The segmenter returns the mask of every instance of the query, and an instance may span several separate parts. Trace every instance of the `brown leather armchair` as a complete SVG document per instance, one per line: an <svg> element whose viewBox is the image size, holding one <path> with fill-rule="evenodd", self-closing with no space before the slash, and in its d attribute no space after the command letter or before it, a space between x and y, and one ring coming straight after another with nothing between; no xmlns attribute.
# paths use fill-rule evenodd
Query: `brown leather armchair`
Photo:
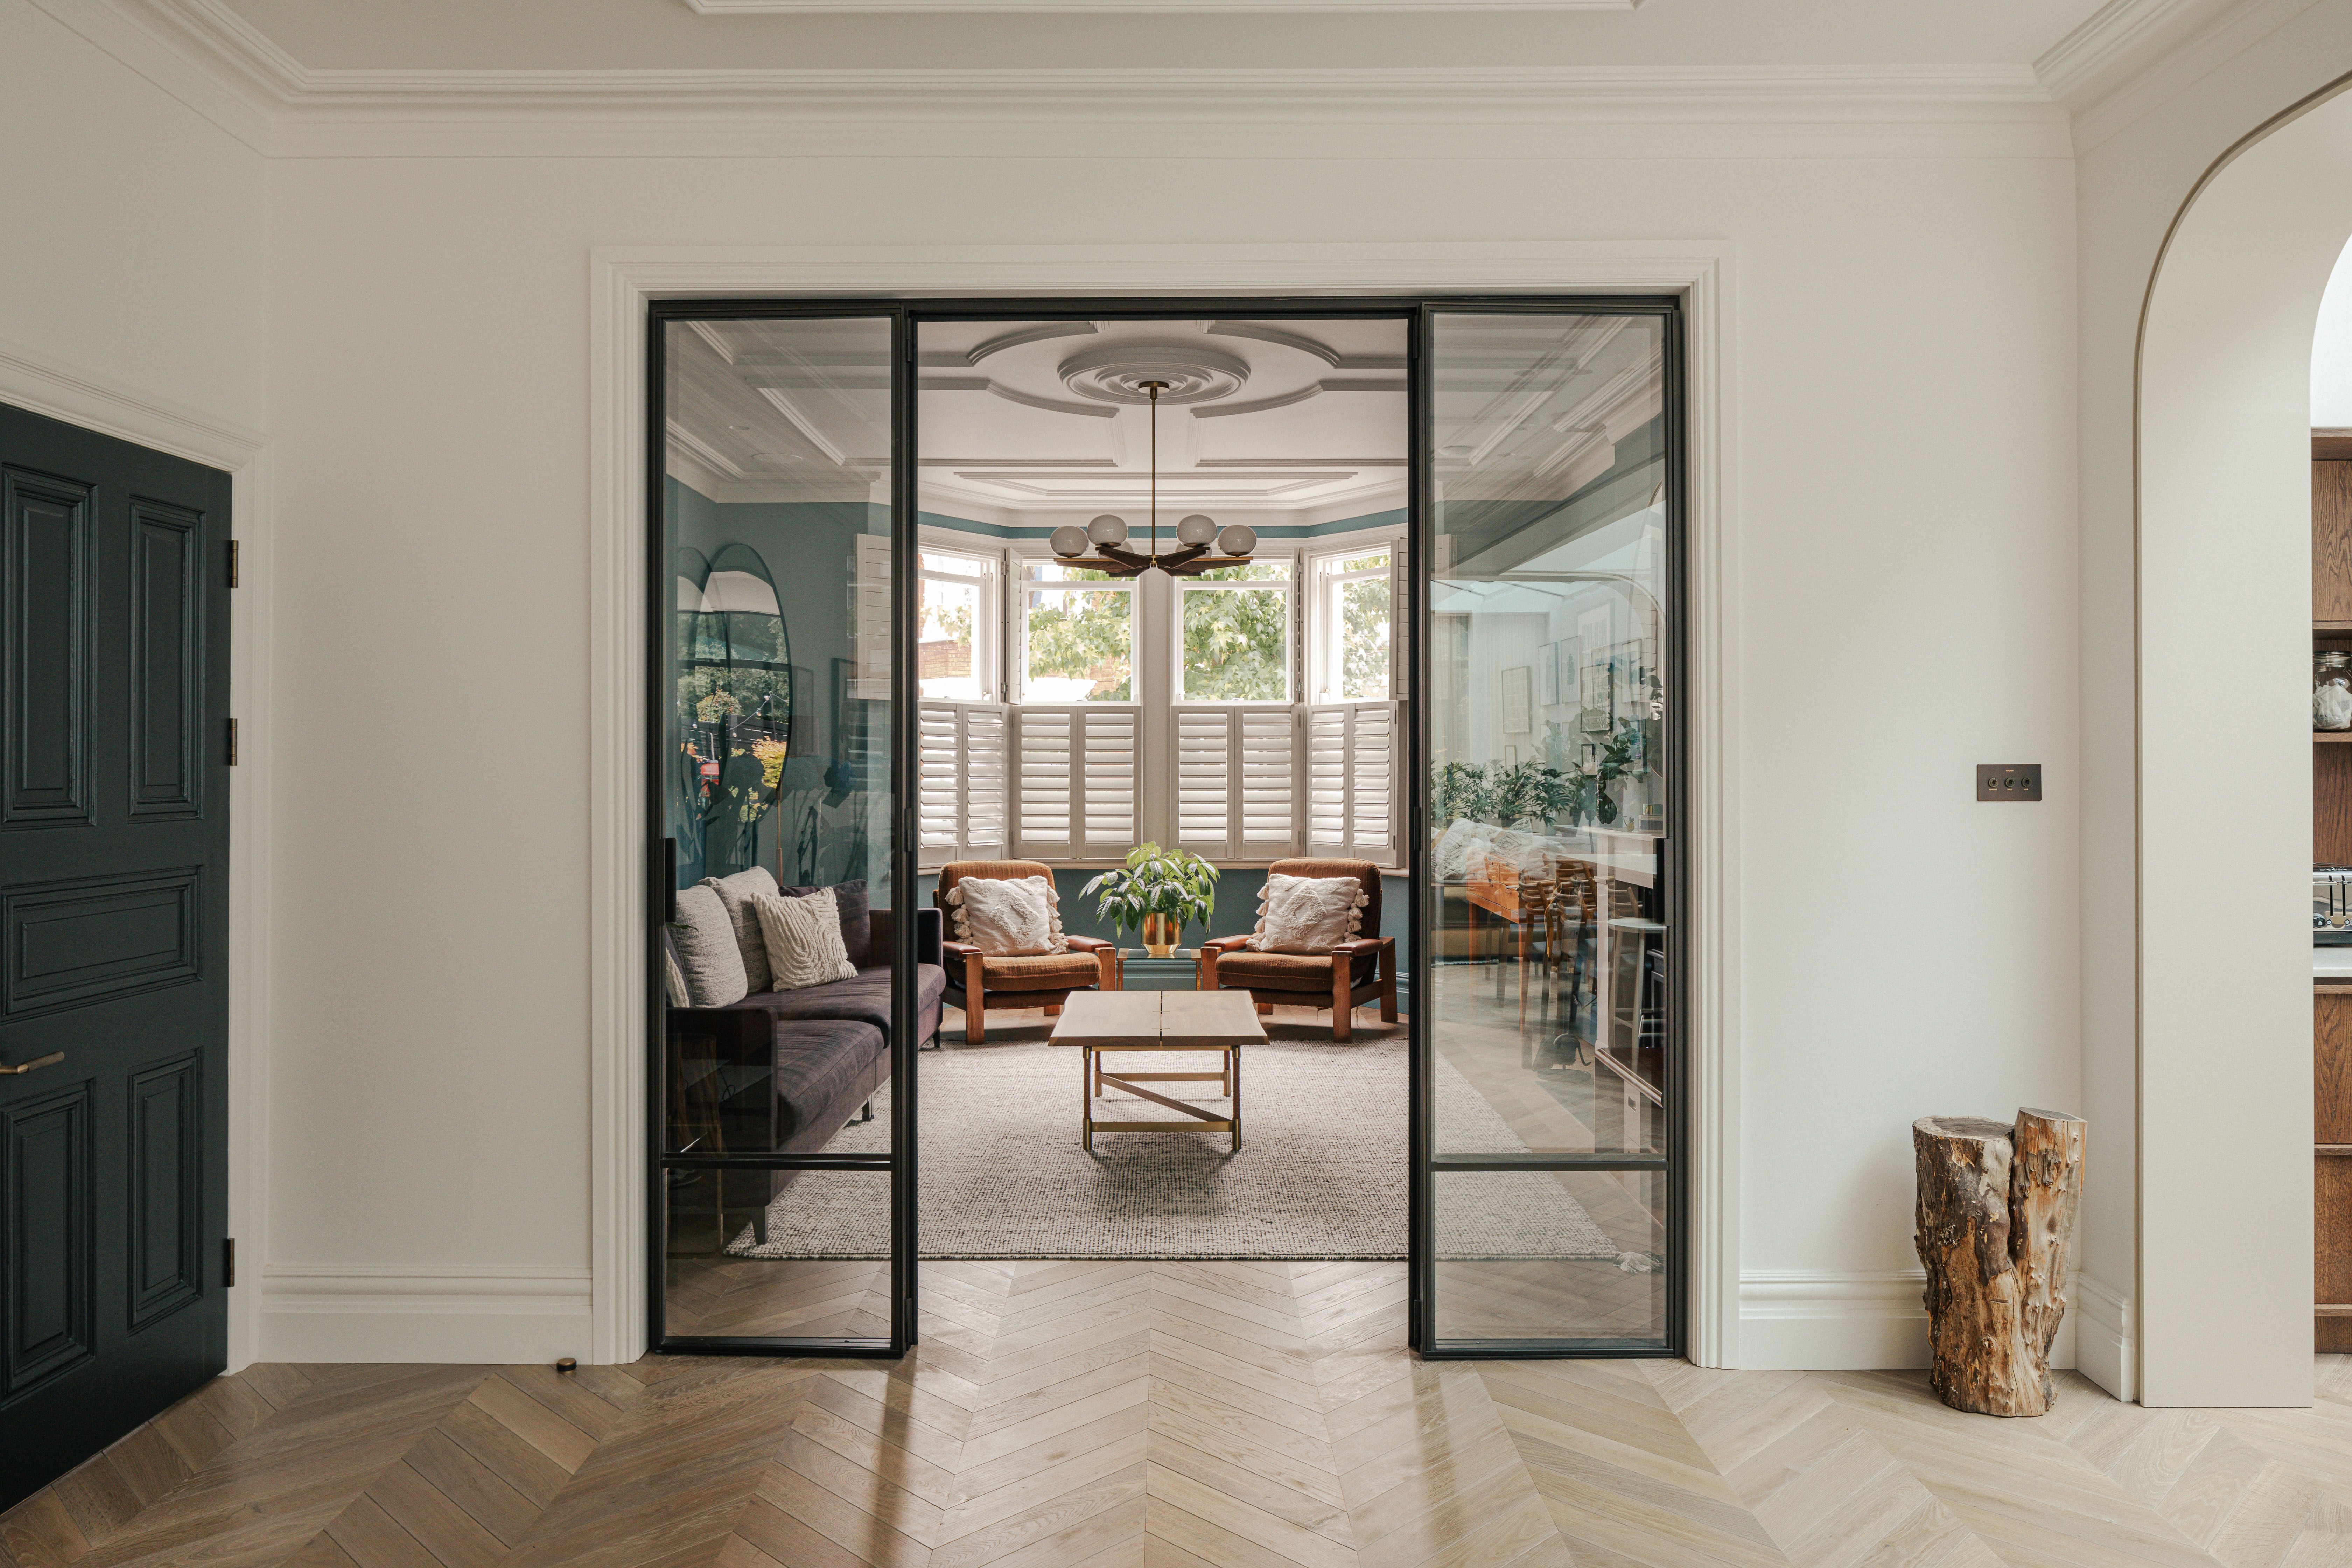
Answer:
<svg viewBox="0 0 2352 1568"><path fill-rule="evenodd" d="M1334 1041L1350 1041L1352 1007L1378 996L1383 1023L1397 1020L1395 938L1373 935L1338 944L1328 953L1261 952L1249 950L1247 935L1215 938L1202 943L1196 984L1199 990L1247 989L1261 1014L1277 1004L1330 1009ZM1309 878L1358 877L1367 894L1359 930L1377 932L1381 920L1381 874L1376 865L1358 860L1297 858L1274 861L1267 869L1271 873Z"/></svg>
<svg viewBox="0 0 2352 1568"><path fill-rule="evenodd" d="M951 939L956 927L947 896L962 879L1014 879L1039 875L1053 882L1053 870L1038 861L952 861L940 868L934 900L941 911L949 939L941 943L950 999L964 1009L968 1043L984 1040L984 1015L992 996L1003 1009L1044 1006L1048 1016L1056 1015L1071 992L1097 988L1106 992L1119 989L1118 956L1115 945L1098 939L1070 935L1067 953L990 957L975 947Z"/></svg>

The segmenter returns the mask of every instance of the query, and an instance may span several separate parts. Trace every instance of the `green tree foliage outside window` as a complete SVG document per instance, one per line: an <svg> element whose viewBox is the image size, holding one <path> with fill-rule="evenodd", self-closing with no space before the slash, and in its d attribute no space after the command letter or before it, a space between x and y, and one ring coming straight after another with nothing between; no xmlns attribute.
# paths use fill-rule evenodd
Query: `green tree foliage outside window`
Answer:
<svg viewBox="0 0 2352 1568"><path fill-rule="evenodd" d="M1182 700L1286 700L1289 697L1287 643L1289 607L1286 587L1287 570L1278 565L1255 563L1207 571L1181 584ZM1265 588L1205 588L1194 584L1267 582Z"/></svg>
<svg viewBox="0 0 2352 1568"><path fill-rule="evenodd" d="M1095 682L1085 700L1132 701L1132 594L1126 589L1041 592L1034 584L1024 589L1028 678L1084 678ZM1066 577L1077 580L1107 580L1102 574L1066 570Z"/></svg>
<svg viewBox="0 0 2352 1568"><path fill-rule="evenodd" d="M1337 584L1340 641L1340 696L1347 700L1384 699L1391 696L1390 669L1391 656L1391 591L1389 574L1391 556L1386 552L1341 561L1335 569L1339 574L1376 571L1381 575Z"/></svg>

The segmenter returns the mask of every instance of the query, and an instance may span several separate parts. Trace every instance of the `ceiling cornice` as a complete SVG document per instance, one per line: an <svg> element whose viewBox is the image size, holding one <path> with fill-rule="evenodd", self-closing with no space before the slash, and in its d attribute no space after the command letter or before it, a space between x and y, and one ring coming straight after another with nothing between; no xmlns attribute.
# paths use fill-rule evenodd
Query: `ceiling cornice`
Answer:
<svg viewBox="0 0 2352 1568"><path fill-rule="evenodd" d="M2310 6L2314 0L2110 0L2033 62L2037 80L2074 116L2076 151L2085 152L2216 66Z"/></svg>
<svg viewBox="0 0 2352 1568"><path fill-rule="evenodd" d="M1478 11L1632 12L1643 0L686 0L694 11L706 15L734 16L853 12L879 13L1049 12L1055 13L1212 13L1275 15L1302 12L1376 11L1458 12Z"/></svg>
<svg viewBox="0 0 2352 1568"><path fill-rule="evenodd" d="M1293 156L1446 155L1419 140L1414 128L1437 124L1547 126L1573 130L1571 143L1479 139L1478 157L1617 155L1597 129L1626 127L1626 156L2064 155L2063 111L2028 68L1999 66L1804 66L1350 68L720 69L583 70L316 68L302 65L217 0L33 0L38 5L261 152L286 156L570 155L657 151L683 155L753 156L937 152L947 134L961 155L1104 154L1099 126L1147 117L1192 129L1201 155L1265 152L1267 131L1288 131Z"/></svg>

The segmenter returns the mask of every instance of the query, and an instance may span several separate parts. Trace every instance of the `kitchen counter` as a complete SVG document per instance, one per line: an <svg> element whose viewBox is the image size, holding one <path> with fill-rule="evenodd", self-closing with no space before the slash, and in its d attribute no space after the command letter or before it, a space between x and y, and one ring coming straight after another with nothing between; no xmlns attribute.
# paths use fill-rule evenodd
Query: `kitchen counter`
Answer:
<svg viewBox="0 0 2352 1568"><path fill-rule="evenodd" d="M2352 985L2352 946L2314 946L2314 984Z"/></svg>

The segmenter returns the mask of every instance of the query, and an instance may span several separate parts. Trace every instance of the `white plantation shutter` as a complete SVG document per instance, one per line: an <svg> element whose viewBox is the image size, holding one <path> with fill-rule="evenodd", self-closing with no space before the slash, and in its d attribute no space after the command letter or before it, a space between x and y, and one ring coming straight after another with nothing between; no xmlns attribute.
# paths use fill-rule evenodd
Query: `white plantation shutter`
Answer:
<svg viewBox="0 0 2352 1568"><path fill-rule="evenodd" d="M919 760L918 843L919 864L931 867L960 858L999 857L1005 853L1008 792L1006 773L1007 710L1001 705L935 702L919 704L917 748Z"/></svg>
<svg viewBox="0 0 2352 1568"><path fill-rule="evenodd" d="M1233 710L1178 710L1173 716L1173 755L1175 773L1176 837L1179 847L1216 858L1232 855L1231 838Z"/></svg>
<svg viewBox="0 0 2352 1568"><path fill-rule="evenodd" d="M1019 709L1015 729L1016 853L1023 856L1046 855L1072 858L1075 847L1072 816L1075 794L1072 763L1076 715L1065 710Z"/></svg>
<svg viewBox="0 0 2352 1568"><path fill-rule="evenodd" d="M1297 841L1297 728L1295 710L1242 710L1239 729L1240 810L1236 827L1241 857L1272 858L1294 853Z"/></svg>
<svg viewBox="0 0 2352 1568"><path fill-rule="evenodd" d="M962 845L966 852L977 858L1002 857L1009 851L1010 780L1008 745L1010 728L1008 709L1003 704L962 704L964 783Z"/></svg>
<svg viewBox="0 0 2352 1568"><path fill-rule="evenodd" d="M1079 714L1083 728L1079 813L1084 850L1088 856L1107 852L1123 857L1135 842L1138 711L1130 710L1091 710Z"/></svg>
<svg viewBox="0 0 2352 1568"><path fill-rule="evenodd" d="M1296 710L1287 709L1178 709L1172 718L1178 846L1213 858L1270 860L1295 853L1298 839L1298 729Z"/></svg>
<svg viewBox="0 0 2352 1568"><path fill-rule="evenodd" d="M1388 702L1321 705L1309 710L1307 767L1308 844L1312 851L1362 858L1386 865L1398 865L1396 819L1402 704Z"/></svg>
<svg viewBox="0 0 2352 1568"><path fill-rule="evenodd" d="M1137 752L1139 710L1131 706L1089 706L1082 709L1023 706L1014 710L1015 849L1021 855L1068 859L1122 858L1135 841Z"/></svg>

